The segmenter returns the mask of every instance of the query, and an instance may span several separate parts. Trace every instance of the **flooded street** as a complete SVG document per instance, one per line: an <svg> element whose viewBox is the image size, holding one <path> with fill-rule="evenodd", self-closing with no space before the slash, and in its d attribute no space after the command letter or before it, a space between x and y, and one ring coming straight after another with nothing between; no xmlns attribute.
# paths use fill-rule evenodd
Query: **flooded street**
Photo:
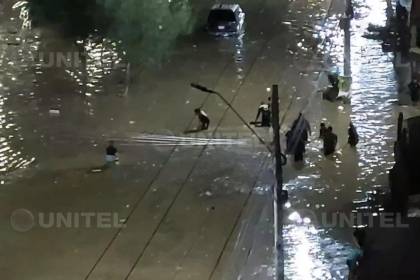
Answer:
<svg viewBox="0 0 420 280"><path fill-rule="evenodd" d="M351 24L351 58L350 66L352 75L351 104L332 104L326 101L310 100L305 113L318 130L320 121L333 126L338 138L338 151L332 158L325 158L321 151L322 143L318 138L318 131L314 131L308 149L305 168L297 171L291 165L285 174L298 172L285 183L292 197L285 215L286 222L284 235L285 241L285 261L286 279L347 279L347 269L346 260L355 246L352 240L352 227L348 223L332 222L340 215L351 218L351 213L384 211L380 204L373 208L368 199L388 190L388 171L394 164L393 152L398 114L404 112L411 116L420 115L420 110L398 106L397 84L394 70L392 53L384 53L380 41L372 40L363 37L369 25L385 26L387 5L386 1L353 1L356 15ZM342 75L344 67L344 31L332 38L331 67L339 69ZM356 149L351 148L347 142L347 128L351 120L359 132L360 141Z"/></svg>
<svg viewBox="0 0 420 280"><path fill-rule="evenodd" d="M259 103L271 95L271 84L279 83L282 138L300 111L304 113L313 128L303 167L291 159L284 171L284 181L291 201L286 205L284 222L285 280L323 279L347 279L346 259L351 251L351 227L325 226L322 216L366 209L368 195L386 190L388 169L392 166L397 114L403 109L409 116L417 114L417 108L399 108L391 53L382 52L380 42L362 37L370 23L382 25L386 22L386 0L354 0L356 15L351 26L351 104L325 102L317 91L326 85L326 73L332 69L344 70L344 33L339 27L339 20L344 11L342 1L282 0L244 0L238 1L246 15L245 35L234 38L213 38L203 30L212 2L208 0L152 2L139 8L134 0L118 6L115 1L107 1L106 12L115 12L114 27L106 31L95 27L86 34L70 35L55 26L32 18L26 1L4 0L0 2L0 208L0 276L5 279L83 279L87 280L146 279L276 279L273 209L271 187L274 183L271 156L236 116L216 95L204 94L190 87L190 83L198 83L220 92L238 111L245 120L254 121ZM334 156L326 159L322 153L318 130L321 121L333 126L339 138L339 148ZM198 125L193 109L201 107L211 119L209 131L188 134ZM104 153L109 140L114 140L121 160L115 165L104 164ZM79 220L87 215L111 217L112 226L84 225ZM356 150L347 145L347 127L351 120L360 134L360 142ZM255 130L267 143L271 142L272 132L264 127ZM89 22L69 20L69 26L77 30ZM57 14L72 19L66 7ZM71 219L70 224L60 223L60 215Z"/></svg>

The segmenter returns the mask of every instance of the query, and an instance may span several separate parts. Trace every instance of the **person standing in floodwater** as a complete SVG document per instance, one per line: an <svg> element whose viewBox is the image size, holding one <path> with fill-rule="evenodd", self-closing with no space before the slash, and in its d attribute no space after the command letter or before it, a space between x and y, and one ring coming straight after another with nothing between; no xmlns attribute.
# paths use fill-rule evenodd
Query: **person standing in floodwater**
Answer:
<svg viewBox="0 0 420 280"><path fill-rule="evenodd" d="M417 103L419 101L420 97L420 86L417 80L412 80L408 86L410 94L411 99L413 103Z"/></svg>
<svg viewBox="0 0 420 280"><path fill-rule="evenodd" d="M321 123L320 125L319 138L322 139L323 139L325 135L327 132L327 128L325 124L326 123Z"/></svg>
<svg viewBox="0 0 420 280"><path fill-rule="evenodd" d="M299 141L303 140L305 142L305 146L308 140L311 133L311 128L309 123L305 118L302 113L299 113L298 117L293 123L291 128L286 134L287 149L288 153L294 153L296 144Z"/></svg>
<svg viewBox="0 0 420 280"><path fill-rule="evenodd" d="M328 75L328 79L331 85L323 92L323 99L331 102L335 102L339 94L339 82L338 75L336 74L332 74L332 73Z"/></svg>
<svg viewBox="0 0 420 280"><path fill-rule="evenodd" d="M296 140L294 154L294 161L297 162L303 161L304 154L306 151L306 146L305 148L306 143L306 139L305 141L303 137L300 137L300 138Z"/></svg>
<svg viewBox="0 0 420 280"><path fill-rule="evenodd" d="M327 156L332 154L335 152L338 139L337 135L334 132L333 134L333 129L330 125L327 130L327 132L324 136L323 141L323 147L324 155Z"/></svg>
<svg viewBox="0 0 420 280"><path fill-rule="evenodd" d="M305 118L301 112L297 119L293 123L291 128L286 134L287 149L287 153L294 154L295 160L297 162L303 160L303 156L306 151L306 145L309 139L309 135L311 134L311 128L309 122Z"/></svg>
<svg viewBox="0 0 420 280"><path fill-rule="evenodd" d="M114 141L109 141L108 147L106 149L106 156L105 158L107 163L109 163L113 162L118 161L118 159L117 155L118 151L115 147L114 145Z"/></svg>
<svg viewBox="0 0 420 280"><path fill-rule="evenodd" d="M209 128L210 120L206 113L202 110L203 109L198 108L194 110L194 111L197 116L200 123L200 125L197 130L206 130Z"/></svg>
<svg viewBox="0 0 420 280"><path fill-rule="evenodd" d="M308 120L304 117L302 113L299 113L298 118L294 121L292 125L292 129L293 131L297 131L301 134L303 134L303 139L308 142L309 136L311 133L311 127Z"/></svg>
<svg viewBox="0 0 420 280"><path fill-rule="evenodd" d="M357 131L352 122L350 122L348 130L348 143L349 143L351 147L355 147L358 143L359 141L359 137Z"/></svg>
<svg viewBox="0 0 420 280"><path fill-rule="evenodd" d="M262 101L259 107L258 108L258 112L255 121L256 125L258 122L259 117L261 116L261 121L260 123L261 127L270 127L271 125L271 107L269 103L267 104L263 102ZM269 97L269 101L271 101L271 100Z"/></svg>

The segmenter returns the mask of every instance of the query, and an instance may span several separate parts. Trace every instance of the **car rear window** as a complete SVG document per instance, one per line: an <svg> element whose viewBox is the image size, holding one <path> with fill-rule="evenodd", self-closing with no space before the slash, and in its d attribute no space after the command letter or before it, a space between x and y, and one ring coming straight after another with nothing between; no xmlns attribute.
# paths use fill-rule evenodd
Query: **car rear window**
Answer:
<svg viewBox="0 0 420 280"><path fill-rule="evenodd" d="M223 22L235 22L236 20L234 12L230 10L216 9L217 10L212 10L209 15L208 20L210 23Z"/></svg>

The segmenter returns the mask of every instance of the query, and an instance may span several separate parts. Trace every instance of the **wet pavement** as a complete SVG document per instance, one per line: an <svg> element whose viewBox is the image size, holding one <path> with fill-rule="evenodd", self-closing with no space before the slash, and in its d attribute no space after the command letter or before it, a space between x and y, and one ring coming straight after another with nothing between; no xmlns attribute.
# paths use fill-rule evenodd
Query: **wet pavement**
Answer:
<svg viewBox="0 0 420 280"><path fill-rule="evenodd" d="M274 253L273 212L270 188L273 183L271 160L264 149L224 104L214 96L201 94L188 86L192 82L197 82L221 92L247 121L255 118L257 104L266 99L274 82L280 85L282 132L286 131L298 113L303 110L314 130L303 167L289 162L285 170L285 184L290 194L284 229L285 279L345 279L347 272L345 261L351 250L351 228L328 228L316 223L322 213L350 212L360 206L353 201L364 201L366 194L386 186L386 172L393 164L392 149L398 108L392 57L383 53L378 42L365 39L362 35L368 24L385 22L386 1L355 1L356 16L351 29L352 104L326 104L315 90L325 85L325 70L343 67L343 34L337 26L343 9L341 1L244 1L239 2L247 14L246 35L237 39L211 38L201 30L210 2L201 1L179 10L180 15L190 15L190 7L198 16L190 27L187 35L163 21L151 21L149 26L171 34L157 49L148 45L139 49L144 66L128 65L131 57L120 51L121 43L93 35L85 40L68 40L51 27L32 28L23 1L10 10L14 1L3 1L4 13L17 18L1 18L0 84L1 98L1 165L0 212L2 239L0 254L0 269L4 279L243 279L273 279L276 271ZM43 227L38 224L28 232L20 233L11 227L10 218L16 209L28 209L36 218L39 213L112 213L124 227ZM322 118L334 127L339 137L339 151L331 158L325 159L320 150L321 144L316 131ZM196 125L192 110L201 106L210 115L211 123L208 133L184 134ZM120 152L120 163L102 171L105 143L113 138ZM356 151L346 145L347 124L351 119L359 130L361 141ZM68 59L65 66L51 67L48 62L60 59L55 55L64 53ZM272 138L270 131L258 127L257 132L268 141ZM16 217L20 228L25 225L25 212L19 211ZM71 55L82 52L82 58ZM411 115L418 111L410 108Z"/></svg>

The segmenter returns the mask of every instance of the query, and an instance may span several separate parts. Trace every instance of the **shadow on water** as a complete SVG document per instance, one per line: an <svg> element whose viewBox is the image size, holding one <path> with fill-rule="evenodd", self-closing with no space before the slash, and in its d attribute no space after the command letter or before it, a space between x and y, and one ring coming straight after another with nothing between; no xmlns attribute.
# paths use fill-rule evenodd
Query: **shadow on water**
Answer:
<svg viewBox="0 0 420 280"><path fill-rule="evenodd" d="M95 23L102 21L98 18L105 16L105 11L93 0L60 0L56 1L42 0L31 0L29 4L34 25L39 26L46 24L52 24L57 25L64 36L86 36L95 29Z"/></svg>

